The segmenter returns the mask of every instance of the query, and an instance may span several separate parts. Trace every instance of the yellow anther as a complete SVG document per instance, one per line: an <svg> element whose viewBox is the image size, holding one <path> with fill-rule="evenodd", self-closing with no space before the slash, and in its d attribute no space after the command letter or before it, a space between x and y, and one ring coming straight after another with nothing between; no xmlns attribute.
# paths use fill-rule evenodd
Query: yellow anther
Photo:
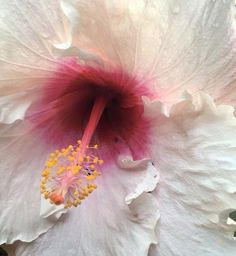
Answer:
<svg viewBox="0 0 236 256"><path fill-rule="evenodd" d="M59 168L56 173L57 174L59 175L63 173L65 169L66 168L62 166L62 167Z"/></svg>
<svg viewBox="0 0 236 256"><path fill-rule="evenodd" d="M93 164L90 165L91 170L94 170L95 169L95 165Z"/></svg>
<svg viewBox="0 0 236 256"><path fill-rule="evenodd" d="M77 169L73 169L73 174L76 175L78 174L79 170Z"/></svg>
<svg viewBox="0 0 236 256"><path fill-rule="evenodd" d="M45 199L48 199L49 197L49 192L47 191L43 193L45 194L44 195Z"/></svg>
<svg viewBox="0 0 236 256"><path fill-rule="evenodd" d="M87 189L86 193L84 190L83 194L86 198L89 194L89 191Z"/></svg>
<svg viewBox="0 0 236 256"><path fill-rule="evenodd" d="M74 149L73 145L70 145L66 148L69 150L73 150Z"/></svg>
<svg viewBox="0 0 236 256"><path fill-rule="evenodd" d="M67 156L69 153L67 150L62 153L63 156Z"/></svg>
<svg viewBox="0 0 236 256"><path fill-rule="evenodd" d="M82 194L85 196L88 196L89 192L87 187L85 187L80 190L82 190Z"/></svg>
<svg viewBox="0 0 236 256"><path fill-rule="evenodd" d="M80 193L76 190L73 192L74 196L76 196Z"/></svg>
<svg viewBox="0 0 236 256"><path fill-rule="evenodd" d="M44 177L48 177L49 173L50 175L50 170L46 169L42 172L41 176L42 175Z"/></svg>
<svg viewBox="0 0 236 256"><path fill-rule="evenodd" d="M90 176L86 176L87 181L88 180L92 180L96 179L96 176L92 175L88 175Z"/></svg>
<svg viewBox="0 0 236 256"><path fill-rule="evenodd" d="M74 161L74 157L73 156L69 156L66 158L70 161Z"/></svg>
<svg viewBox="0 0 236 256"><path fill-rule="evenodd" d="M42 189L46 189L45 184L42 184L41 182L40 188Z"/></svg>
<svg viewBox="0 0 236 256"><path fill-rule="evenodd" d="M67 206L70 207L72 206L72 203L69 199L67 202Z"/></svg>
<svg viewBox="0 0 236 256"><path fill-rule="evenodd" d="M85 199L85 197L82 193L81 195L80 193L79 198L81 200Z"/></svg>
<svg viewBox="0 0 236 256"><path fill-rule="evenodd" d="M51 153L50 156L51 158L55 158L53 157L57 156L53 153Z"/></svg>
<svg viewBox="0 0 236 256"><path fill-rule="evenodd" d="M46 164L47 167L53 167L56 163L57 162L51 161L47 161Z"/></svg>
<svg viewBox="0 0 236 256"><path fill-rule="evenodd" d="M76 171L79 171L81 168L81 166L76 165L76 167L75 165L73 169Z"/></svg>
<svg viewBox="0 0 236 256"><path fill-rule="evenodd" d="M98 158L96 156L93 161L94 164L98 163Z"/></svg>
<svg viewBox="0 0 236 256"><path fill-rule="evenodd" d="M73 174L75 175L80 171L82 167L78 165L76 165L73 169Z"/></svg>
<svg viewBox="0 0 236 256"><path fill-rule="evenodd" d="M75 202L73 202L73 206L76 207L79 205Z"/></svg>
<svg viewBox="0 0 236 256"><path fill-rule="evenodd" d="M98 148L98 145L96 143L94 146L88 147L88 151L84 150L87 145L82 145L82 141L78 140L76 145L69 145L61 149L57 149L49 155L49 157L45 164L45 168L42 172L42 178L40 184L40 190L45 199L49 199L51 203L58 205L63 203L65 208L69 208L73 206L77 207L86 197L96 189L97 185L89 182L94 182L97 176L101 174L97 169L97 165L104 162L97 157L93 155L92 149Z"/></svg>
<svg viewBox="0 0 236 256"><path fill-rule="evenodd" d="M43 178L41 181L41 184L46 184L47 180L48 179Z"/></svg>
<svg viewBox="0 0 236 256"><path fill-rule="evenodd" d="M103 164L105 162L102 160L98 160L99 165L100 164Z"/></svg>
<svg viewBox="0 0 236 256"><path fill-rule="evenodd" d="M62 148L64 149L61 149L61 152L63 156L66 156L69 152L70 151L66 148Z"/></svg>
<svg viewBox="0 0 236 256"><path fill-rule="evenodd" d="M97 185L92 183L91 182L88 186L90 187L88 188L92 188L96 189L97 187Z"/></svg>
<svg viewBox="0 0 236 256"><path fill-rule="evenodd" d="M80 203L81 205L81 201L78 199L77 199L73 202L73 206L77 207Z"/></svg>
<svg viewBox="0 0 236 256"><path fill-rule="evenodd" d="M77 199L76 198L75 203L78 204L76 205L81 204L81 200Z"/></svg>
<svg viewBox="0 0 236 256"><path fill-rule="evenodd" d="M88 192L91 193L94 191L94 188L88 188Z"/></svg>
<svg viewBox="0 0 236 256"><path fill-rule="evenodd" d="M84 157L83 156L79 156L78 160L80 161L78 162L83 162L84 161Z"/></svg>
<svg viewBox="0 0 236 256"><path fill-rule="evenodd" d="M94 176L96 177L101 175L101 172L95 170L93 173Z"/></svg>

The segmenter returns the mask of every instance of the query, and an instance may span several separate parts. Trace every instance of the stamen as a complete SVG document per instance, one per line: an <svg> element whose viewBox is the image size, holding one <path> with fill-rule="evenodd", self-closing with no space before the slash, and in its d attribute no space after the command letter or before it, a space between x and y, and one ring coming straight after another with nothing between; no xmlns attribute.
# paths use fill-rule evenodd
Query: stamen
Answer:
<svg viewBox="0 0 236 256"><path fill-rule="evenodd" d="M107 102L104 96L100 96L94 103L88 123L82 138L82 140L78 140L76 145L70 145L60 150L56 149L53 153L51 153L48 160L46 161L44 170L42 172L42 176L40 188L41 188L41 193L44 195L45 199L49 199L51 203L58 205L63 204L68 208L73 206L77 207L81 202L84 199L98 187L93 182L101 173L97 168L97 166L103 164L103 161L93 154L93 151L97 149L98 145L89 146L89 144L101 117Z"/></svg>

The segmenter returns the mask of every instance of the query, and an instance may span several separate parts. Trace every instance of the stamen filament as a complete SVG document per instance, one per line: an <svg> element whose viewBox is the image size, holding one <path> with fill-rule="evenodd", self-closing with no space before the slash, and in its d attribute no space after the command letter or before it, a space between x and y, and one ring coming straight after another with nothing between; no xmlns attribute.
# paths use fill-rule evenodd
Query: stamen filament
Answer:
<svg viewBox="0 0 236 256"><path fill-rule="evenodd" d="M40 188L42 194L44 195L45 199L49 199L51 203L58 204L64 204L66 208L79 205L83 199L84 199L97 188L95 183L90 183L97 178L97 176L101 175L96 166L103 164L103 161L93 154L93 150L97 148L98 145L90 146L89 145L106 105L107 99L103 96L99 96L94 102L87 126L86 127L82 139L77 141L77 145L70 145L60 150L56 150L50 154L49 158L45 164L45 168L42 173L42 178Z"/></svg>
<svg viewBox="0 0 236 256"><path fill-rule="evenodd" d="M106 98L104 96L100 96L99 98L95 100L90 116L89 120L84 132L81 143L81 148L76 157L75 158L77 162L78 160L78 158L85 153L86 149L86 148L89 144L96 128L104 110L107 102Z"/></svg>

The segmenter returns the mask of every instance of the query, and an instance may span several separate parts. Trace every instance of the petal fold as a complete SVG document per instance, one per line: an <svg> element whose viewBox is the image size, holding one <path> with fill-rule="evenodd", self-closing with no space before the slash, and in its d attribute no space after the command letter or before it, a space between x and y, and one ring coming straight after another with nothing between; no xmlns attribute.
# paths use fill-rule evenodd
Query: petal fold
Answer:
<svg viewBox="0 0 236 256"><path fill-rule="evenodd" d="M8 125L6 124L0 126L0 144L1 158L0 156L1 167L0 171L1 177L0 196L0 244L7 243L12 243L18 240L29 242L33 240L53 226L64 211L64 209L50 209L49 213L50 217L46 216L40 216L43 209L40 205L40 174L48 155L51 151L47 144L41 140L39 134L33 133L31 129L27 130L24 124L24 121L19 121Z"/></svg>
<svg viewBox="0 0 236 256"><path fill-rule="evenodd" d="M68 39L67 29L68 23L60 8L60 4L58 0L52 2L44 1L36 2L32 0L20 1L7 1L1 0L0 3L1 8L0 13L0 35L1 39L0 48L0 59L1 71L0 84L1 96L15 93L34 86L40 86L45 83L46 79L57 69L57 61L52 51L53 44L58 43L65 43Z"/></svg>
<svg viewBox="0 0 236 256"><path fill-rule="evenodd" d="M233 113L235 108L225 105L216 105L209 95L201 93L196 97L188 97L172 107L167 116L160 111L160 105L156 110L156 123L158 128L154 129L155 139L153 137L153 158L158 165L160 172L160 188L156 194L159 199L161 218L159 228L159 246L152 248L150 255L171 255L175 256L190 255L228 255L235 255L236 251L234 236L236 230L235 223L229 222L230 213L236 209L236 163L235 159L236 151L236 119ZM146 112L153 112L157 102L149 102L146 106Z"/></svg>
<svg viewBox="0 0 236 256"><path fill-rule="evenodd" d="M66 215L62 217L55 227L32 243L18 246L16 254L21 256L30 255L63 255L68 254L72 256L82 255L91 256L102 256L107 255L122 256L133 255L142 256L147 255L150 245L157 242L157 238L154 231L160 216L159 211L159 207L156 199L152 194L146 192L154 189L152 181L147 182L149 176L151 181L154 177L147 174L157 172L147 159L137 161L133 161L131 157L129 156L119 160L122 162L122 169L115 164L111 164L108 168L104 169L102 174L97 182L98 186L96 191L91 194L79 207L70 211ZM133 195L128 205L125 199L131 193L135 193L137 187L144 182L150 185L149 190L146 186L141 193L137 192Z"/></svg>
<svg viewBox="0 0 236 256"><path fill-rule="evenodd" d="M65 0L63 4L63 9L71 24L72 30L72 46L99 55L109 65L116 66L135 74L143 75L145 81L152 80L154 86L163 102L172 103L177 100L184 90L189 90L192 94L202 90L214 96L217 102L235 104L236 93L236 62L235 53L236 47L234 21L232 9L235 8L231 0L218 1L193 0L187 4L185 0L149 1L139 0L135 1L85 0L87 1Z"/></svg>

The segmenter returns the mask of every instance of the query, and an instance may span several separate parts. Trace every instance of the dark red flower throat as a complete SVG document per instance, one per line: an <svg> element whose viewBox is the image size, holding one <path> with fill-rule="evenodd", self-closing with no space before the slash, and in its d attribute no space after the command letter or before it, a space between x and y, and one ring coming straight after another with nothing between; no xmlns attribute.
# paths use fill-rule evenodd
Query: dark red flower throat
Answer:
<svg viewBox="0 0 236 256"><path fill-rule="evenodd" d="M88 66L81 66L73 59L61 63L60 67L41 92L41 96L38 102L31 107L27 114L30 121L35 124L36 130L39 130L42 137L48 145L53 146L53 150L45 164L42 174L40 189L45 198L50 200L51 203L58 204L64 204L65 208L73 206L77 206L97 187L93 181L101 174L99 166L103 161L100 157L104 159L106 163L120 153L126 153L127 150L131 152L134 158L144 157L147 148L148 140L148 131L150 123L143 115L144 110L142 100L142 96L152 97L152 95L142 83L135 78L122 71L101 69ZM100 149L94 155L94 151L99 145Z"/></svg>
<svg viewBox="0 0 236 256"><path fill-rule="evenodd" d="M87 66L80 66L74 58L61 63L59 69L49 81L43 91L39 102L32 107L28 114L31 120L35 120L40 123L41 128L47 130L42 137L46 138L47 143L54 144L58 147L74 143L77 139L82 137L89 120L93 106L98 99L103 99L104 106L94 131L90 142L102 145L102 151L108 153L112 156L121 152L123 148L128 147L135 158L141 157L147 148L148 140L148 130L150 125L149 121L143 115L143 107L142 96L154 97L147 88L141 81L123 71L109 70Z"/></svg>

